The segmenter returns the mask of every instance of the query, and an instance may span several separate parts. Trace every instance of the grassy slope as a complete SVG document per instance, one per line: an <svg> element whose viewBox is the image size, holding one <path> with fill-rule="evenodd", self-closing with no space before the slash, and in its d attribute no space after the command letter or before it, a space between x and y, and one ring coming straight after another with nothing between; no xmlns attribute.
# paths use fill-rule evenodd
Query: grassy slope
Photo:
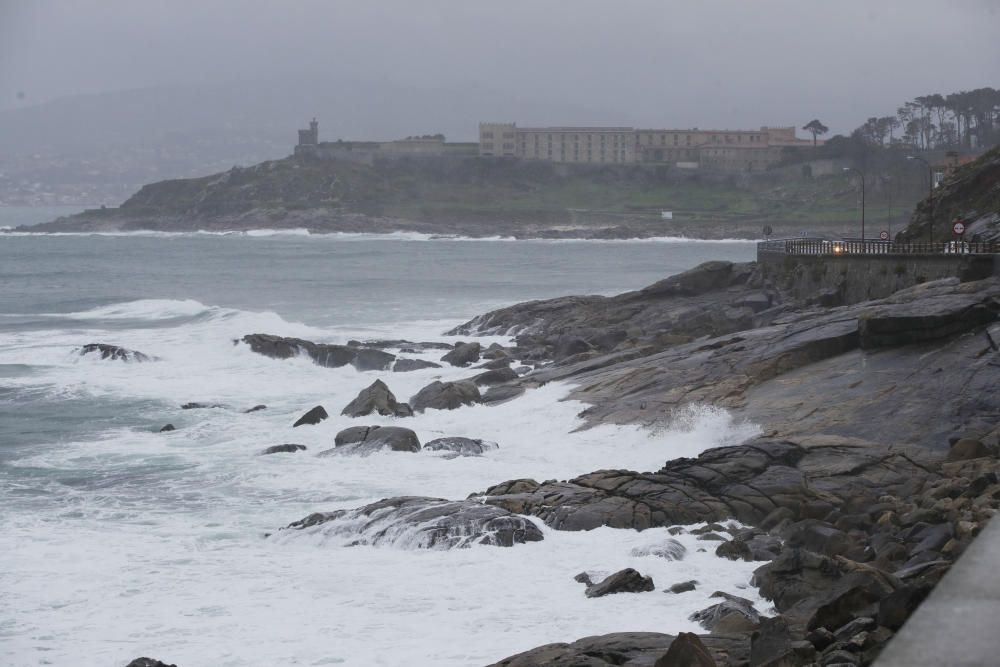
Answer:
<svg viewBox="0 0 1000 667"><path fill-rule="evenodd" d="M145 186L119 209L90 213L96 217L173 215L206 219L260 209L277 218L284 212L321 207L343 209L412 220L440 222L459 219L469 222L508 219L551 221L575 219L569 210L610 217L658 219L660 209L672 210L677 221L703 224L788 222L805 227L848 226L859 218L858 194L844 176L809 179L764 175L737 183L735 179L637 168L573 169L542 163L479 160L398 162L372 167L356 164L288 158L201 178L166 181ZM868 213L874 225L886 212L878 193L868 193ZM916 200L899 198L894 205L898 216Z"/></svg>

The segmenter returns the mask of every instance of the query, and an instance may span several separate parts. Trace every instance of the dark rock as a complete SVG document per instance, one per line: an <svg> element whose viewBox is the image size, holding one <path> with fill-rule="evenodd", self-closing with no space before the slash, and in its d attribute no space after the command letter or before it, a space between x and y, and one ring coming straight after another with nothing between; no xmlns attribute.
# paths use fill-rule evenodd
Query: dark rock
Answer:
<svg viewBox="0 0 1000 667"><path fill-rule="evenodd" d="M824 522L813 519L807 519L793 524L784 530L781 535L789 547L806 549L810 551L831 557L844 554L850 546L850 541L845 533Z"/></svg>
<svg viewBox="0 0 1000 667"><path fill-rule="evenodd" d="M411 398L409 403L414 411L421 412L427 409L455 409L464 405L471 405L479 402L481 398L480 392L474 383L468 381L448 382L435 381L421 389L416 395Z"/></svg>
<svg viewBox="0 0 1000 667"><path fill-rule="evenodd" d="M867 617L860 617L852 620L834 631L835 637L839 639L848 639L856 635L861 632L867 632L875 629L878 624L873 618Z"/></svg>
<svg viewBox="0 0 1000 667"><path fill-rule="evenodd" d="M498 356L496 351L488 351L483 354L483 358L489 358L490 360L475 367L476 369L493 370L509 369L513 361L506 353L503 353Z"/></svg>
<svg viewBox="0 0 1000 667"><path fill-rule="evenodd" d="M99 343L84 344L79 353L81 356L93 354L99 355L101 359L128 362L135 362L139 363L153 361L154 358L141 352L131 350L114 345Z"/></svg>
<svg viewBox="0 0 1000 667"><path fill-rule="evenodd" d="M197 402L189 402L181 405L181 409L185 410L202 409L208 409L225 408L226 406L222 404L205 403Z"/></svg>
<svg viewBox="0 0 1000 667"><path fill-rule="evenodd" d="M465 367L480 360L481 346L479 343L458 343L453 350L442 357L441 361L451 364L452 366Z"/></svg>
<svg viewBox="0 0 1000 667"><path fill-rule="evenodd" d="M655 587L651 577L642 575L632 568L626 568L611 575L599 582L587 587L586 596L591 598L620 593L636 593L653 591Z"/></svg>
<svg viewBox="0 0 1000 667"><path fill-rule="evenodd" d="M242 412L245 414L253 413L267 409L267 405L260 404L245 410Z"/></svg>
<svg viewBox="0 0 1000 667"><path fill-rule="evenodd" d="M585 340L579 337L567 336L562 336L556 343L552 355L555 360L562 360L572 356L592 351L594 348Z"/></svg>
<svg viewBox="0 0 1000 667"><path fill-rule="evenodd" d="M673 538L669 538L661 543L635 547L631 550L630 555L634 557L653 556L665 559L671 561L678 561L683 559L687 550L683 544Z"/></svg>
<svg viewBox="0 0 1000 667"><path fill-rule="evenodd" d="M480 402L486 405L492 405L502 403L524 395L525 391L524 387L509 385L492 387L482 394Z"/></svg>
<svg viewBox="0 0 1000 667"><path fill-rule="evenodd" d="M745 664L747 655L746 642L740 638L705 636L698 638L715 662L693 662L692 653L684 649L684 643L677 650L681 655L667 653L678 640L674 636L658 633L613 633L606 635L587 637L571 643L557 643L541 646L501 660L489 667L611 667L616 666L639 667L713 667L717 664Z"/></svg>
<svg viewBox="0 0 1000 667"><path fill-rule="evenodd" d="M250 334L243 337L242 341L251 347L251 351L276 359L286 359L306 354L317 364L326 367L339 367L351 364L360 371L375 370L388 370L396 359L394 355L375 349L316 343L296 338L283 337L266 334Z"/></svg>
<svg viewBox="0 0 1000 667"><path fill-rule="evenodd" d="M749 600L736 596L717 591L709 597L716 598L723 598L723 601L692 614L688 619L699 623L707 630L712 631L724 617L735 614L744 618L754 626L760 622L760 614Z"/></svg>
<svg viewBox="0 0 1000 667"><path fill-rule="evenodd" d="M335 435L335 447L362 442L366 439L372 430L380 428L379 426L353 426L342 430Z"/></svg>
<svg viewBox="0 0 1000 667"><path fill-rule="evenodd" d="M469 379L477 385L486 386L490 386L502 384L516 379L520 376L513 370L504 366L504 368L489 370L473 377Z"/></svg>
<svg viewBox="0 0 1000 667"><path fill-rule="evenodd" d="M294 428L302 425L315 425L328 418L328 415L325 409L321 406L317 406L304 413L293 425Z"/></svg>
<svg viewBox="0 0 1000 667"><path fill-rule="evenodd" d="M654 663L654 667L716 667L716 662L707 648L697 635L691 633L681 632L671 644L666 654Z"/></svg>
<svg viewBox="0 0 1000 667"><path fill-rule="evenodd" d="M453 453L456 456L480 456L486 452L498 449L498 444L494 442L463 437L446 437L432 440L423 445L423 449L429 451L444 451Z"/></svg>
<svg viewBox="0 0 1000 667"><path fill-rule="evenodd" d="M754 557L750 547L742 540L736 539L721 543L715 552L716 556L722 557L731 560L753 561Z"/></svg>
<svg viewBox="0 0 1000 667"><path fill-rule="evenodd" d="M718 541L722 542L726 541L724 537L716 533L710 532L706 533L703 533L696 538L701 541Z"/></svg>
<svg viewBox="0 0 1000 667"><path fill-rule="evenodd" d="M880 601L878 606L877 621L878 625L883 626L895 631L900 629L904 623L929 594L933 587L931 583L918 580L907 584L894 591Z"/></svg>
<svg viewBox="0 0 1000 667"><path fill-rule="evenodd" d="M160 433L173 431L177 429L175 427L173 424L169 423L165 425L159 430Z"/></svg>
<svg viewBox="0 0 1000 667"><path fill-rule="evenodd" d="M889 302L865 309L860 315L858 321L859 340L862 348L867 349L886 346L899 346L943 338L967 331L994 321L1000 308L996 302L983 300L978 294L954 294L944 298L932 298L915 301Z"/></svg>
<svg viewBox="0 0 1000 667"><path fill-rule="evenodd" d="M350 455L367 456L380 451L387 450L412 453L420 451L421 445L415 432L408 428L389 426L385 427L373 426L366 427L354 427L341 431L335 438L335 448L319 453L320 457Z"/></svg>
<svg viewBox="0 0 1000 667"><path fill-rule="evenodd" d="M582 572L574 576L574 581L584 584L589 587L589 586L594 585L590 576L587 572Z"/></svg>
<svg viewBox="0 0 1000 667"><path fill-rule="evenodd" d="M667 591L674 594L678 594L695 590L698 583L696 580L688 580L690 581L680 582L673 585Z"/></svg>
<svg viewBox="0 0 1000 667"><path fill-rule="evenodd" d="M985 444L979 440L968 438L962 438L952 445L947 456L947 461L962 461L991 456L992 454Z"/></svg>
<svg viewBox="0 0 1000 667"><path fill-rule="evenodd" d="M530 366L522 365L514 369L518 376L522 376L527 374L535 370Z"/></svg>
<svg viewBox="0 0 1000 667"><path fill-rule="evenodd" d="M807 634L806 639L819 651L823 651L834 643L836 638L832 632L826 628L821 627L812 630Z"/></svg>
<svg viewBox="0 0 1000 667"><path fill-rule="evenodd" d="M807 620L808 629L819 627L838 628L847 623L857 616L875 612L875 604L895 590L894 586L898 585L898 581L888 575L861 570L851 572L842 577L826 590L822 591L817 597L809 601L808 607L816 607Z"/></svg>
<svg viewBox="0 0 1000 667"><path fill-rule="evenodd" d="M855 654L845 650L835 650L823 655L822 664L825 667L855 667L860 664L860 659Z"/></svg>
<svg viewBox="0 0 1000 667"><path fill-rule="evenodd" d="M354 538L350 545L397 546L405 548L446 549L467 547L473 544L504 546L543 540L543 534L531 520L475 501L451 501L442 499L421 497L397 497L383 500L357 509L313 514L291 524L286 528L300 530L322 525L324 532Z"/></svg>
<svg viewBox="0 0 1000 667"><path fill-rule="evenodd" d="M126 667L178 667L173 664L168 664L158 660L146 657L140 657L130 662Z"/></svg>
<svg viewBox="0 0 1000 667"><path fill-rule="evenodd" d="M792 645L794 641L786 620L780 616L770 618L760 618L758 630L751 635L750 642L750 664L754 667L786 665L792 666L802 664L794 661L795 651Z"/></svg>
<svg viewBox="0 0 1000 667"><path fill-rule="evenodd" d="M281 445L277 445L271 446L262 451L260 455L268 455L278 453L293 453L299 451L303 451L307 449L306 446L298 444L283 444Z"/></svg>
<svg viewBox="0 0 1000 667"><path fill-rule="evenodd" d="M393 372L408 372L430 368L441 368L441 365L436 363L419 359L401 358L396 360L392 368Z"/></svg>
<svg viewBox="0 0 1000 667"><path fill-rule="evenodd" d="M382 380L376 380L373 384L361 391L357 397L342 410L342 415L352 417L366 416L375 413L384 416L406 417L412 416L413 412L407 404L397 402L396 398Z"/></svg>

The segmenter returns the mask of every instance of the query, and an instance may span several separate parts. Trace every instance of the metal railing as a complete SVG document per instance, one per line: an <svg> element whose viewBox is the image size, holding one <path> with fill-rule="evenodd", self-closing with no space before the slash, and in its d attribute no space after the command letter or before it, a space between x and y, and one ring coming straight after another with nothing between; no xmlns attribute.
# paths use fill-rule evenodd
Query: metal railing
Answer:
<svg viewBox="0 0 1000 667"><path fill-rule="evenodd" d="M955 254L970 255L996 254L1000 253L1000 243L991 241L987 242L956 241L933 243L899 243L874 239L843 239L834 241L816 238L794 238L762 241L757 244L758 255L762 254L843 256L844 255L951 255Z"/></svg>

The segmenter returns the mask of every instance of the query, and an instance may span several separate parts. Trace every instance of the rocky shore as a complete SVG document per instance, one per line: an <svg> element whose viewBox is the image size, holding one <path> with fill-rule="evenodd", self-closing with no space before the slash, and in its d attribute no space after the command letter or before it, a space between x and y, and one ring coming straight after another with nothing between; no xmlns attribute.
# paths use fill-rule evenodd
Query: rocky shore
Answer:
<svg viewBox="0 0 1000 667"><path fill-rule="evenodd" d="M710 262L637 291L612 297L580 296L525 303L482 315L449 332L465 339L457 344L369 341L340 346L252 333L235 342L276 360L305 355L320 366L351 366L385 373L347 406L328 406L353 417L377 414L397 417L400 426L349 427L337 435L335 446L319 456L363 456L386 448L408 457L426 451L455 456L480 456L497 444L451 436L422 444L406 424L421 412L514 400L549 381L571 381L571 397L586 403L581 428L605 423L636 424L659 430L690 404L725 407L738 419L759 424L761 434L744 443L711 449L694 458L674 458L655 471L599 470L567 480L508 479L459 499L402 497L348 510L313 513L278 531L323 530L357 544L404 544L413 548L511 547L545 538L535 521L559 531L668 527L674 535L691 530L720 558L759 562L751 583L772 606L757 609L750 601L719 591L718 602L691 617L705 630L700 634L619 633L585 638L572 637L495 662L507 667L633 665L868 666L1000 507L1000 348L1000 279L961 283L957 278L921 284L876 301L847 303L834 292L802 301L751 263ZM710 582L654 582L637 570L624 570L597 582L581 572L581 595L679 595ZM407 372L416 361L469 370L467 379L429 384L411 397L396 397L390 389L394 373ZM471 343L476 334L512 335L511 346ZM309 425L328 417L319 405L296 422ZM656 547L659 557L679 558L679 544ZM417 352L436 352L436 363L407 356ZM300 445L280 445L272 453L298 452Z"/></svg>

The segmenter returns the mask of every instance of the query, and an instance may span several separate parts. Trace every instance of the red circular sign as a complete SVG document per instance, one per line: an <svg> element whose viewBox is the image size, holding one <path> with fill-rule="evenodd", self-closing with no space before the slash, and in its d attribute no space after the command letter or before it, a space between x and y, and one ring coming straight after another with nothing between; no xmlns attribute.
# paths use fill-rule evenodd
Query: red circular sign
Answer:
<svg viewBox="0 0 1000 667"><path fill-rule="evenodd" d="M955 235L960 235L964 234L966 228L964 223L960 220L956 220L953 224L952 229Z"/></svg>
<svg viewBox="0 0 1000 667"><path fill-rule="evenodd" d="M879 235L879 238L884 241L888 240L889 238L889 233L886 231L881 231Z"/></svg>

